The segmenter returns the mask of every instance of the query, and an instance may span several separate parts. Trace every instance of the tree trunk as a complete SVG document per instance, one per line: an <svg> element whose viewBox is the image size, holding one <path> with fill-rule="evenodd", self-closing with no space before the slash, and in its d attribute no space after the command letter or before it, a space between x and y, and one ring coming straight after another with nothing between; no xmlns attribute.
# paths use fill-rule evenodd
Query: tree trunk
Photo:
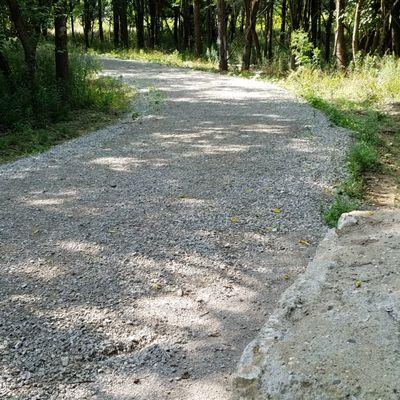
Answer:
<svg viewBox="0 0 400 400"><path fill-rule="evenodd" d="M358 0L356 6L354 19L354 23L352 37L352 46L353 62L356 63L356 60L357 54L359 50L359 34L360 18L361 10L363 6L363 0Z"/></svg>
<svg viewBox="0 0 400 400"><path fill-rule="evenodd" d="M201 0L195 0L193 1L194 9L194 23L195 45L195 54L197 58L201 57L202 49L201 25Z"/></svg>
<svg viewBox="0 0 400 400"><path fill-rule="evenodd" d="M92 22L91 19L91 9L90 0L84 0L84 28L83 26L84 32L84 37L85 49L88 50L90 46L89 34L90 34Z"/></svg>
<svg viewBox="0 0 400 400"><path fill-rule="evenodd" d="M329 0L328 7L329 7L328 12L328 17L326 25L325 47L325 62L329 63L331 55L331 45L332 31L334 15L335 5L335 0Z"/></svg>
<svg viewBox="0 0 400 400"><path fill-rule="evenodd" d="M180 17L179 12L179 8L178 6L174 6L173 8L174 14L174 21L173 34L175 46L176 49L179 49L179 19Z"/></svg>
<svg viewBox="0 0 400 400"><path fill-rule="evenodd" d="M393 6L391 12L391 16L392 20L391 24L392 36L392 50L394 55L398 57L400 57L400 1L398 0Z"/></svg>
<svg viewBox="0 0 400 400"><path fill-rule="evenodd" d="M144 0L137 0L136 3L136 34L137 46L139 49L143 49L145 44L144 31L144 6L145 8Z"/></svg>
<svg viewBox="0 0 400 400"><path fill-rule="evenodd" d="M72 37L74 41L75 43L76 41L75 33L74 22L74 2L73 0L69 0L69 7L70 19L71 29Z"/></svg>
<svg viewBox="0 0 400 400"><path fill-rule="evenodd" d="M104 43L104 37L103 22L104 14L102 0L98 0L98 15L99 33L99 38L101 43Z"/></svg>
<svg viewBox="0 0 400 400"><path fill-rule="evenodd" d="M311 26L311 40L313 44L314 48L315 47L317 46L318 38L318 25L320 13L320 5L319 0L311 0L310 5Z"/></svg>
<svg viewBox="0 0 400 400"><path fill-rule="evenodd" d="M24 50L24 55L28 78L28 83L30 88L31 100L33 111L35 113L37 107L36 100L36 56L38 36L34 27L25 20L17 0L6 0L10 11L10 16L18 36Z"/></svg>
<svg viewBox="0 0 400 400"><path fill-rule="evenodd" d="M55 33L55 55L56 77L60 90L63 99L66 100L68 96L68 83L69 79L68 60L68 50L67 46L68 42L67 27L67 5L65 0L58 0L55 5L55 17L54 21Z"/></svg>
<svg viewBox="0 0 400 400"><path fill-rule="evenodd" d="M252 0L250 7L250 14L248 18L248 21L246 29L245 42L243 57L242 62L242 70L249 70L250 66L251 58L251 52L252 46L253 32L256 26L256 20L259 4L259 0Z"/></svg>
<svg viewBox="0 0 400 400"><path fill-rule="evenodd" d="M335 44L335 49L334 53L336 61L337 68L341 70L346 69L346 52L344 36L344 30L343 17L345 9L345 0L336 0L336 21Z"/></svg>
<svg viewBox="0 0 400 400"><path fill-rule="evenodd" d="M181 42L182 46L182 50L187 50L189 47L191 29L190 12L190 4L189 0L182 0L181 4L182 8L183 25L182 38Z"/></svg>
<svg viewBox="0 0 400 400"><path fill-rule="evenodd" d="M269 29L268 38L268 43L267 56L269 60L272 60L273 58L273 22L274 4L274 0L271 0L271 2L269 12L269 23L268 27Z"/></svg>
<svg viewBox="0 0 400 400"><path fill-rule="evenodd" d="M231 15L229 27L229 36L231 41L233 41L235 36L236 30L236 28L237 16L235 11L232 7L231 14Z"/></svg>
<svg viewBox="0 0 400 400"><path fill-rule="evenodd" d="M217 4L218 6L218 30L219 52L219 68L220 72L228 72L227 49L227 22L226 5L225 0L218 0Z"/></svg>
<svg viewBox="0 0 400 400"><path fill-rule="evenodd" d="M119 6L120 28L120 32L121 42L124 48L128 48L129 46L129 34L128 30L127 9L127 0L120 0L119 2Z"/></svg>
<svg viewBox="0 0 400 400"><path fill-rule="evenodd" d="M207 46L209 49L212 45L213 39L213 15L211 7L212 5L211 0L207 0L206 22L206 34Z"/></svg>
<svg viewBox="0 0 400 400"><path fill-rule="evenodd" d="M286 21L287 9L287 5L286 0L282 0L281 17L280 39L280 42L281 46L285 46L286 44Z"/></svg>
<svg viewBox="0 0 400 400"><path fill-rule="evenodd" d="M156 0L149 0L149 12L150 16L149 35L149 45L150 49L155 49L156 39Z"/></svg>
<svg viewBox="0 0 400 400"><path fill-rule="evenodd" d="M113 0L113 37L114 45L117 49L118 48L120 44L120 14L119 16L120 9L119 4L119 0Z"/></svg>

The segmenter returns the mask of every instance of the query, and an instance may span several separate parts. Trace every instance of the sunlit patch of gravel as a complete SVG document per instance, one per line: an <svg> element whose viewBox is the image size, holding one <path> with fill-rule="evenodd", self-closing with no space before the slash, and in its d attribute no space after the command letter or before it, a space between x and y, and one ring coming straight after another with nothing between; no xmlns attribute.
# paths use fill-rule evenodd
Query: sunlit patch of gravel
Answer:
<svg viewBox="0 0 400 400"><path fill-rule="evenodd" d="M46 153L0 166L0 380L0 397L23 399L129 398L142 399L229 399L228 376L234 368L243 347L262 325L279 295L305 267L318 241L326 231L320 210L330 199L332 186L342 176L345 156L350 140L345 131L333 126L319 113L273 84L129 61L104 60L105 74L119 76L139 89L137 107L142 115L135 121L129 116L117 124L53 148Z"/></svg>

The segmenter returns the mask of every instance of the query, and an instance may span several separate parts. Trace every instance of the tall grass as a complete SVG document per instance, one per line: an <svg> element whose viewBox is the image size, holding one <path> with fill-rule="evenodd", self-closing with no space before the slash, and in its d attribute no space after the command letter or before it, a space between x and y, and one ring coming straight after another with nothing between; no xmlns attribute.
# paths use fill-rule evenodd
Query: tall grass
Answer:
<svg viewBox="0 0 400 400"><path fill-rule="evenodd" d="M363 198L364 178L365 174L377 170L381 167L380 153L384 146L380 133L384 127L392 123L391 119L381 111L386 103L400 102L400 61L391 56L387 56L382 58L366 56L357 60L356 64L352 66L344 73L337 72L333 70L308 67L302 67L290 74L284 82L290 89L304 97L310 104L324 112L333 123L351 130L357 142L348 154L348 178L341 186L338 192L339 199L336 199L331 209L326 212L325 216L330 225L335 225L341 209L345 212L359 204L353 200Z"/></svg>

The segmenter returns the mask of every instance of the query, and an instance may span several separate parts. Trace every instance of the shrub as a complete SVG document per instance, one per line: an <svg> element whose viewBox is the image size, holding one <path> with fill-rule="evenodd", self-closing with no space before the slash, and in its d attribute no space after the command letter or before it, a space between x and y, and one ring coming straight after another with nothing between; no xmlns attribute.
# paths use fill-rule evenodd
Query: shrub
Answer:
<svg viewBox="0 0 400 400"><path fill-rule="evenodd" d="M346 196L338 195L335 199L331 206L326 210L324 214L324 218L329 227L336 227L339 219L342 214L355 210L358 206L358 202L350 199Z"/></svg>
<svg viewBox="0 0 400 400"><path fill-rule="evenodd" d="M360 141L354 145L349 154L348 160L349 169L353 176L358 176L366 172L375 170L377 166L378 162L378 158L376 150L370 145L362 141Z"/></svg>

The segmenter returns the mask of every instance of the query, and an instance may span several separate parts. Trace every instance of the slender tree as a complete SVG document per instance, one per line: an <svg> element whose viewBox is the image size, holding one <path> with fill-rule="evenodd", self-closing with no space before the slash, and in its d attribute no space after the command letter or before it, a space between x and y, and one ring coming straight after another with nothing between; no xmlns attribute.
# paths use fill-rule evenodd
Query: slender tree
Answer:
<svg viewBox="0 0 400 400"><path fill-rule="evenodd" d="M219 68L220 72L224 72L228 71L227 47L227 20L226 5L225 0L218 0L218 30L219 52Z"/></svg>
<svg viewBox="0 0 400 400"><path fill-rule="evenodd" d="M242 62L242 70L249 70L250 67L251 57L252 41L254 37L253 32L255 29L256 23L256 19L259 6L259 0L252 0L251 2L249 15L247 19L246 33L245 38L245 43Z"/></svg>
<svg viewBox="0 0 400 400"><path fill-rule="evenodd" d="M361 12L363 5L363 0L357 0L357 1L355 9L354 21L352 37L352 47L353 61L355 64L356 60L357 54L359 50L359 38L360 18Z"/></svg>
<svg viewBox="0 0 400 400"><path fill-rule="evenodd" d="M54 19L55 45L55 54L56 76L60 91L64 100L67 100L68 92L69 75L68 60L68 46L67 23L67 4L65 0L57 0L55 4L54 11L55 15Z"/></svg>
<svg viewBox="0 0 400 400"><path fill-rule="evenodd" d="M335 43L335 47L334 52L336 63L338 69L346 69L346 53L344 33L344 26L343 19L345 7L345 0L336 0L336 20Z"/></svg>
<svg viewBox="0 0 400 400"><path fill-rule="evenodd" d="M9 6L10 16L24 51L25 63L28 76L28 81L31 93L31 101L33 109L36 109L36 58L38 39L40 30L38 29L38 25L33 25L25 18L17 0L7 0L8 8Z"/></svg>
<svg viewBox="0 0 400 400"><path fill-rule="evenodd" d="M202 52L202 42L201 31L202 33L201 26L201 0L195 0L193 1L194 11L194 24L195 46L195 53L196 57L200 57Z"/></svg>

